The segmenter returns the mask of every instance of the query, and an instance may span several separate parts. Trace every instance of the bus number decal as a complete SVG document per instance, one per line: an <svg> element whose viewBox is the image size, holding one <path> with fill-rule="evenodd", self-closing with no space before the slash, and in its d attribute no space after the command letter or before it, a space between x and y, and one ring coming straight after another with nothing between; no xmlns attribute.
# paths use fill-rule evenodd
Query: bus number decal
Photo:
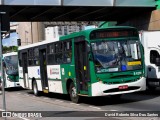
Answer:
<svg viewBox="0 0 160 120"><path fill-rule="evenodd" d="M126 63L128 64L128 66L141 65L141 61L134 61Z"/></svg>

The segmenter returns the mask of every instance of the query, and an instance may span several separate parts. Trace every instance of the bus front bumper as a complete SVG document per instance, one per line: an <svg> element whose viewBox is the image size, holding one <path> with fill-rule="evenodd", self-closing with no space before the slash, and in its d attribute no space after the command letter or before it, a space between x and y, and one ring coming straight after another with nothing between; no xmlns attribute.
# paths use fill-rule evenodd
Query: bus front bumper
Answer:
<svg viewBox="0 0 160 120"><path fill-rule="evenodd" d="M97 82L92 84L91 86L92 96L100 96L113 95L122 94L135 92L139 91L143 91L146 90L146 78L144 77L140 78L139 80L132 82L120 84L105 84L101 82ZM128 86L128 88L126 89L120 90L119 87L121 86Z"/></svg>

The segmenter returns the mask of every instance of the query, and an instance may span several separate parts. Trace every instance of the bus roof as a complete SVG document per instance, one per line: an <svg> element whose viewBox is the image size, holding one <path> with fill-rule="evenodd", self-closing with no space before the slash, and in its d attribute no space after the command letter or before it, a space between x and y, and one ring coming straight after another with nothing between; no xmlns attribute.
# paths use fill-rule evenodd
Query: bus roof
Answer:
<svg viewBox="0 0 160 120"><path fill-rule="evenodd" d="M3 57L7 56L18 55L17 52L11 52L3 54Z"/></svg>
<svg viewBox="0 0 160 120"><path fill-rule="evenodd" d="M27 45L23 46L19 46L18 49L19 50L28 48L37 46L45 44L57 41L59 41L59 39L58 38L54 38L54 40L53 41L51 40L46 40L39 42Z"/></svg>
<svg viewBox="0 0 160 120"><path fill-rule="evenodd" d="M19 50L25 49L33 47L42 45L58 41L62 41L68 39L72 39L70 38L77 37L83 35L87 37L85 38L89 38L90 33L95 30L108 29L123 29L121 28L126 29L137 29L135 27L127 26L111 26L113 27L101 28L96 28L85 30L79 32L75 32L68 35L62 36L59 38L55 38L52 40L46 40L39 42L23 46L19 46L18 49Z"/></svg>

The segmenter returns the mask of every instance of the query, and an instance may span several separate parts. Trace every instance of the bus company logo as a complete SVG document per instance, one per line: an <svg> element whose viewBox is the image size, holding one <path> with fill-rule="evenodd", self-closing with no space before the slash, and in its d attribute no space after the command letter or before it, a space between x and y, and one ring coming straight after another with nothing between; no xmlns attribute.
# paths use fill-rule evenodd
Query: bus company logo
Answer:
<svg viewBox="0 0 160 120"><path fill-rule="evenodd" d="M59 68L50 68L50 75L56 75L54 74L59 75Z"/></svg>

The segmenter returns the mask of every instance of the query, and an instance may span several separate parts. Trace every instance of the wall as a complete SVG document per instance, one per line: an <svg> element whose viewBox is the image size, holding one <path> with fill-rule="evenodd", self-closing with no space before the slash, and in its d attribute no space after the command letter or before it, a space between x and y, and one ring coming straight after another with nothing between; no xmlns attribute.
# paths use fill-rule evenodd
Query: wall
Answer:
<svg viewBox="0 0 160 120"><path fill-rule="evenodd" d="M44 24L43 24L40 22L20 22L19 21L18 26L17 30L16 30L19 35L19 36L21 40L21 45L23 45L21 46L26 45L38 42L44 40Z"/></svg>

